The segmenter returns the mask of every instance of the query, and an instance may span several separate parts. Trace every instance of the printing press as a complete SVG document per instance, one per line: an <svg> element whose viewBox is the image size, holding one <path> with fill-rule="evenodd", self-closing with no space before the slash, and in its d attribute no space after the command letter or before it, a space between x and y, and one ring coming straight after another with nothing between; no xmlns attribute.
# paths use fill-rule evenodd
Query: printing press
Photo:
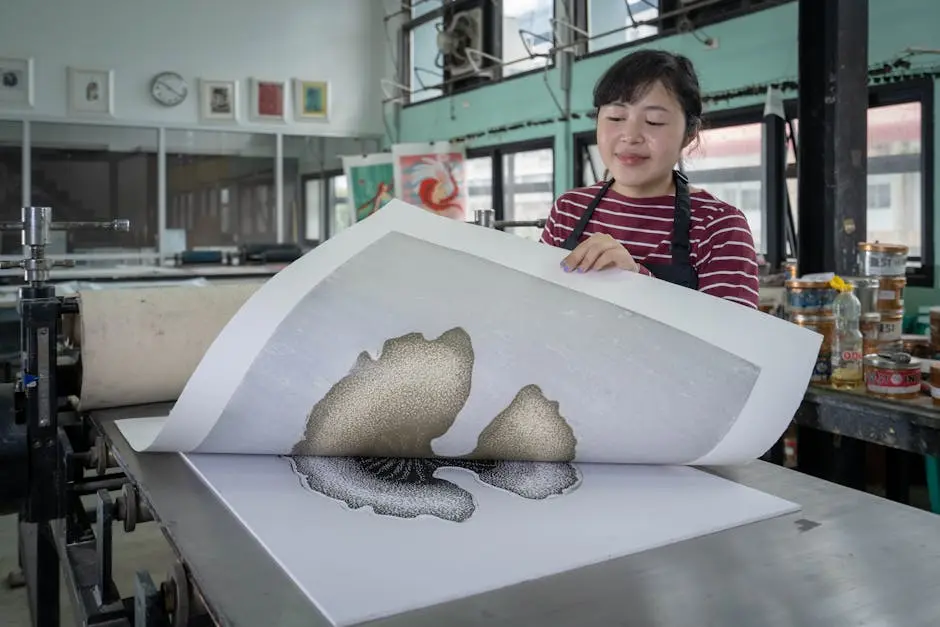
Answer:
<svg viewBox="0 0 940 627"><path fill-rule="evenodd" d="M127 229L127 223L55 224L50 208L24 208L21 222L2 226L21 229L30 256L21 263L26 281L20 292L23 358L16 386L14 409L17 428L4 438L15 443L4 447L0 473L11 473L25 465L25 476L3 508L14 502L20 512L20 572L10 575L13 585L27 585L34 626L59 626L60 570L78 624L147 627L219 625L243 627L311 627L332 625L178 454L135 454L115 425L115 420L169 411L169 405L124 406L88 411L76 409L74 399L82 394L81 348L60 345L59 335L80 306L72 299L57 297L46 281L50 264L43 255L50 228ZM833 626L867 624L934 626L940 621L940 598L933 593L940 578L940 517L822 481L761 461L742 466L712 468L711 472L802 505L799 512L466 598L367 623L378 627L462 625L609 627L615 625ZM129 533L142 524L158 524L179 560L169 574L137 572L133 589L117 589L113 576L112 529L118 523ZM401 564L377 564L392 577L400 576ZM490 215L476 221L495 228Z"/></svg>

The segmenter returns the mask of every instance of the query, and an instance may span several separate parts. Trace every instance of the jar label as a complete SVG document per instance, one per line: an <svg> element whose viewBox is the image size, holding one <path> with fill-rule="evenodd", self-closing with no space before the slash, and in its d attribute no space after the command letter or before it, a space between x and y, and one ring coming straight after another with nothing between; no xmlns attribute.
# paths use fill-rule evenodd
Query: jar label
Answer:
<svg viewBox="0 0 940 627"><path fill-rule="evenodd" d="M921 373L919 369L896 370L876 368L870 368L866 370L866 383L869 387L898 392L912 389L919 389L921 377Z"/></svg>

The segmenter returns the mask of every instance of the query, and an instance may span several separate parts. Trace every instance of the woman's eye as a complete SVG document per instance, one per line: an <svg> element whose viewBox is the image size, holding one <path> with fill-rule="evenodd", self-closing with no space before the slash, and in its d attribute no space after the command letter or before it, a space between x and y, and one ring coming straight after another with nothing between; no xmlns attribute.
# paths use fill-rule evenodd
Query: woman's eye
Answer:
<svg viewBox="0 0 940 627"><path fill-rule="evenodd" d="M624 118L620 117L608 116L606 119L611 122L620 122L624 120Z"/></svg>
<svg viewBox="0 0 940 627"><path fill-rule="evenodd" d="M648 124L652 126L663 126L666 124L662 122L647 121L647 125Z"/></svg>

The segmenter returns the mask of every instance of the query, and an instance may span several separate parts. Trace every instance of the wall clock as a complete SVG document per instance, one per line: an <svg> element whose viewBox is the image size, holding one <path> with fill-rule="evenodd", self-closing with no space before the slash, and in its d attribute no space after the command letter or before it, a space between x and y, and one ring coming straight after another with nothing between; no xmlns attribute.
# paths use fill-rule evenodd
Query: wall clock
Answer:
<svg viewBox="0 0 940 627"><path fill-rule="evenodd" d="M184 78L179 74L175 72L163 72L156 75L151 82L151 95L156 102L164 106L173 107L182 103L186 98L188 94L188 86Z"/></svg>

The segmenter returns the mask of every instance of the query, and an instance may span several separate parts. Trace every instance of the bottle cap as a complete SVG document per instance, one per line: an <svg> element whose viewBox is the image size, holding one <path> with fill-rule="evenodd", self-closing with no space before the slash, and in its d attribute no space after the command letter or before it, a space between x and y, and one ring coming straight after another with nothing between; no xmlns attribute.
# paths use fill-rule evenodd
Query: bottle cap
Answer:
<svg viewBox="0 0 940 627"><path fill-rule="evenodd" d="M836 275L829 281L829 286L842 293L847 292L852 290L852 285L843 280L842 278Z"/></svg>

